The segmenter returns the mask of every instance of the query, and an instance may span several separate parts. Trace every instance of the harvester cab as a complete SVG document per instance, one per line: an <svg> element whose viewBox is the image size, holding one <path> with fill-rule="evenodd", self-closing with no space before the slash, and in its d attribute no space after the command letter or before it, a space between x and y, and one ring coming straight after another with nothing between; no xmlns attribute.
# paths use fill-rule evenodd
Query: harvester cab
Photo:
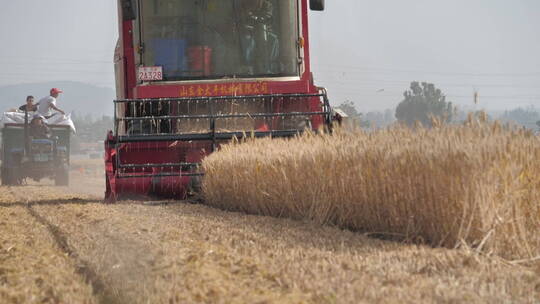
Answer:
<svg viewBox="0 0 540 304"><path fill-rule="evenodd" d="M203 158L234 138L251 137L291 137L308 130L330 129L333 117L325 89L314 86L310 65L308 27L308 10L324 10L324 0L213 0L191 1L167 0L158 1L140 0L119 0L120 37L115 53L115 67L118 99L114 101L114 129L108 134L105 144L106 200L113 201L119 198L134 196L153 196L183 199L196 187L202 175L199 166Z"/></svg>
<svg viewBox="0 0 540 304"><path fill-rule="evenodd" d="M68 185L69 181L69 145L71 129L69 125L55 125L47 126L42 116L33 116L26 112L24 114L24 121L20 122L14 121L10 123L4 123L2 130L2 154L1 177L3 185L20 185L27 177L39 182L43 178L48 177L54 179L56 186L63 186Z"/></svg>

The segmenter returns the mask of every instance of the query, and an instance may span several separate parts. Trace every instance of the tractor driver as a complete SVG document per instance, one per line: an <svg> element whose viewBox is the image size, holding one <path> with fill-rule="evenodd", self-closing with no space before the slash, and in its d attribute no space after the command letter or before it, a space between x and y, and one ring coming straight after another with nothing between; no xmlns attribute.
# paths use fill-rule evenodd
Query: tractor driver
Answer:
<svg viewBox="0 0 540 304"><path fill-rule="evenodd" d="M30 136L31 136L35 139L49 139L51 135L51 132L49 128L46 124L44 120L45 118L41 115L37 113L33 116L31 123L30 124Z"/></svg>
<svg viewBox="0 0 540 304"><path fill-rule="evenodd" d="M279 41L277 35L272 31L273 11L273 3L269 0L243 0L240 7L242 12L242 26L240 29L240 39L242 43L243 59L248 67L248 74L270 74L279 72L277 62L279 54Z"/></svg>

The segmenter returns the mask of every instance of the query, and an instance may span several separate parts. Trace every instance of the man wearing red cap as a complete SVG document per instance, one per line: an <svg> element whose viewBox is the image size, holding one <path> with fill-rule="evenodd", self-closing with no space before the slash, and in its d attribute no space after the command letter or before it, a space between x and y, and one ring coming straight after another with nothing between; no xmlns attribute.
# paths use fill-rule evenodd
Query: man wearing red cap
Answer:
<svg viewBox="0 0 540 304"><path fill-rule="evenodd" d="M63 93L63 91L57 88L54 88L50 90L50 96L47 96L43 98L38 102L37 107L37 111L38 113L46 118L52 117L52 113L51 109L59 112L63 114L65 114L65 112L58 108L57 108L56 104L56 100L60 93Z"/></svg>

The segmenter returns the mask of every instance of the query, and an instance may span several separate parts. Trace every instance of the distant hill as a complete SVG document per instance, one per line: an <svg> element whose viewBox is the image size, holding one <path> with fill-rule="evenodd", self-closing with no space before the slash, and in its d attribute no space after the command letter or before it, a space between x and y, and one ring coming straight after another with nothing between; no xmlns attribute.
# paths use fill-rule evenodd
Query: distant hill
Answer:
<svg viewBox="0 0 540 304"><path fill-rule="evenodd" d="M105 87L101 87L79 82L65 81L59 81L55 82L34 83L4 86L0 86L0 111L4 111L10 108L17 107L25 103L25 99L27 95L33 95L37 101L43 97L48 95L50 89L54 87L62 89L64 92L58 99L58 107L69 113L75 111L77 115L83 115L90 114L94 116L113 115L113 101L115 97L115 93L113 89Z"/></svg>

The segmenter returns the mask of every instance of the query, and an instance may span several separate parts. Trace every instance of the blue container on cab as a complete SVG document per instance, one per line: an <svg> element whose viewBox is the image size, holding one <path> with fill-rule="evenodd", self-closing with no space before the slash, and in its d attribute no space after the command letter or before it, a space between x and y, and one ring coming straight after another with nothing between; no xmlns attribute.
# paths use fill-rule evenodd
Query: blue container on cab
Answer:
<svg viewBox="0 0 540 304"><path fill-rule="evenodd" d="M162 66L164 75L164 77L178 77L182 76L186 62L186 39L181 39L156 38L151 40L152 46L154 53L155 66Z"/></svg>

